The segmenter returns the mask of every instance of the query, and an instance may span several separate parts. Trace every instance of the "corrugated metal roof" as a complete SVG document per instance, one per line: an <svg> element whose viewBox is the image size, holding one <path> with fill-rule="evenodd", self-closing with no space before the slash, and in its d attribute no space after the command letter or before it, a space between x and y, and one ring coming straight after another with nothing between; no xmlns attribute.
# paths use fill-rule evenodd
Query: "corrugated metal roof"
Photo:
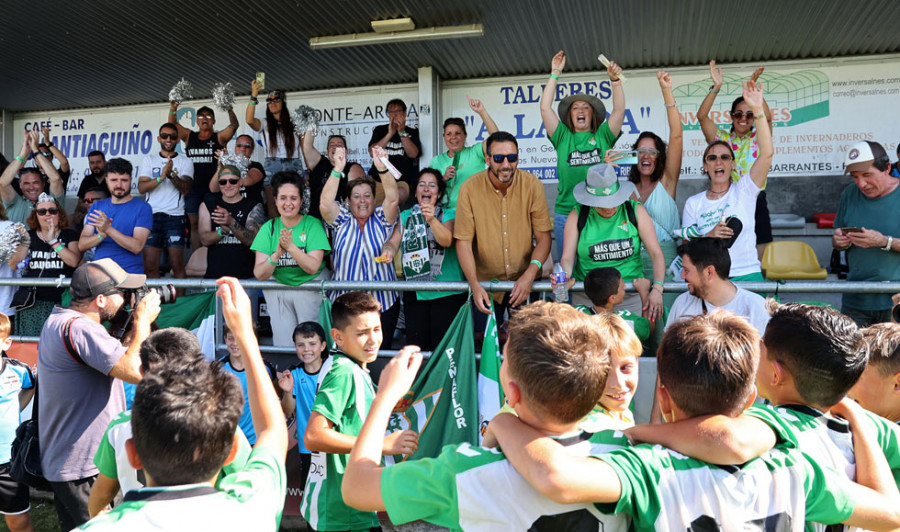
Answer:
<svg viewBox="0 0 900 532"><path fill-rule="evenodd" d="M900 3L895 0L823 1L760 0L754 3L713 1L529 0L374 0L315 2L304 0L263 3L197 0L171 4L155 2L61 2L56 0L34 4L8 4L0 44L0 108L19 111L106 106L165 101L173 83L183 77L193 82L196 97L208 96L215 82L230 81L245 95L256 71L266 71L268 87L304 90L415 82L418 67L430 65L445 80L532 74L549 71L550 58L559 49L567 50L567 71L598 70L597 55L602 52L628 69L704 64L711 58L726 63L900 53L900 32L893 27L900 18ZM309 37L371 31L369 20L409 16L420 27L483 23L485 37L311 51Z"/></svg>

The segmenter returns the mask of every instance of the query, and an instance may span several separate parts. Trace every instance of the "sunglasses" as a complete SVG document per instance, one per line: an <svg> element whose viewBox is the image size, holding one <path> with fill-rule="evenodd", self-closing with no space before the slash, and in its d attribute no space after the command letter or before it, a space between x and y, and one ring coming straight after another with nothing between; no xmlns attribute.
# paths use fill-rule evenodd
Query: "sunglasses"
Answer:
<svg viewBox="0 0 900 532"><path fill-rule="evenodd" d="M253 146L251 143L235 143L236 147L240 147L249 148Z"/></svg>
<svg viewBox="0 0 900 532"><path fill-rule="evenodd" d="M91 204L95 202L100 200L100 198L85 198L81 201L87 204Z"/></svg>
<svg viewBox="0 0 900 532"><path fill-rule="evenodd" d="M238 184L240 180L236 178L232 178L234 179L219 179L218 182L220 186L223 186L227 184L233 185Z"/></svg>
<svg viewBox="0 0 900 532"><path fill-rule="evenodd" d="M198 119L207 119L211 120L215 118L214 117L210 115L198 115Z"/></svg>
<svg viewBox="0 0 900 532"><path fill-rule="evenodd" d="M705 161L711 163L715 162L716 160L720 160L726 162L732 161L733 157L729 154L723 154L719 155L713 154L709 154L705 157Z"/></svg>
<svg viewBox="0 0 900 532"><path fill-rule="evenodd" d="M747 119L751 119L754 117L754 113L751 111L747 111L745 114L744 112L739 110L732 113L731 114L732 118L742 119L745 115Z"/></svg>
<svg viewBox="0 0 900 532"><path fill-rule="evenodd" d="M177 140L178 136L177 133L160 133L159 135L161 139L176 140Z"/></svg>
<svg viewBox="0 0 900 532"><path fill-rule="evenodd" d="M496 154L492 155L493 161L498 164L502 163L505 159L511 163L518 161L518 153L512 153L510 154Z"/></svg>
<svg viewBox="0 0 900 532"><path fill-rule="evenodd" d="M640 148L636 150L639 156L640 155L649 155L658 156L660 152L656 149L648 148Z"/></svg>
<svg viewBox="0 0 900 532"><path fill-rule="evenodd" d="M273 98L266 98L266 103L281 102L283 98L279 97L275 97Z"/></svg>
<svg viewBox="0 0 900 532"><path fill-rule="evenodd" d="M34 209L37 214L42 216L48 214L55 215L59 213L59 210L56 208L49 208L45 209Z"/></svg>

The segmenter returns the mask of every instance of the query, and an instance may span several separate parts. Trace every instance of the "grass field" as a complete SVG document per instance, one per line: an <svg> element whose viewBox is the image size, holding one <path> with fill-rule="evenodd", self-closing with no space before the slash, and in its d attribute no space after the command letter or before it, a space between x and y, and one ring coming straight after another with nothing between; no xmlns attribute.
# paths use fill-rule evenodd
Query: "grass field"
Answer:
<svg viewBox="0 0 900 532"><path fill-rule="evenodd" d="M32 507L30 512L35 532L60 532L56 512L52 501L43 499L32 498ZM8 532L9 530L5 523L5 520L0 519L0 531L4 532Z"/></svg>

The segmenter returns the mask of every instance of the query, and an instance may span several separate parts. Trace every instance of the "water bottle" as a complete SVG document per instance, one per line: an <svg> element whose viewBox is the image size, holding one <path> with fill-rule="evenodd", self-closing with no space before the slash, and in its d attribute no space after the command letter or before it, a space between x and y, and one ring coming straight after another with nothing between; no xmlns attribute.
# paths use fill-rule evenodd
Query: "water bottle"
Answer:
<svg viewBox="0 0 900 532"><path fill-rule="evenodd" d="M553 275L553 280L556 284L554 291L555 301L563 303L567 302L569 298L567 284L568 277L564 269L558 261L554 266Z"/></svg>

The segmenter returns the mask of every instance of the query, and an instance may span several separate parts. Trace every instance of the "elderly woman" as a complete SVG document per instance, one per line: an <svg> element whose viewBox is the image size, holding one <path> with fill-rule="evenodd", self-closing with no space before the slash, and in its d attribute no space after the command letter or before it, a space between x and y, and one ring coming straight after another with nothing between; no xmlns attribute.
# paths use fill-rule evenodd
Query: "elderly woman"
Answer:
<svg viewBox="0 0 900 532"><path fill-rule="evenodd" d="M757 239L755 230L757 198L766 182L773 155L772 133L765 114L762 88L754 82L743 82L743 98L757 123L756 136L759 152L748 173L749 179L736 180L737 164L732 147L726 141L716 140L707 146L703 159L703 170L709 180L709 189L687 199L683 211L682 232L686 238L709 237L727 239L731 261L730 278L735 281L762 281L761 267L756 248Z"/></svg>
<svg viewBox="0 0 900 532"><path fill-rule="evenodd" d="M453 237L455 209L441 207L448 186L439 172L431 167L420 171L415 190L416 205L400 214L401 222L391 239L390 246L399 248L404 277L408 280L425 281L465 281L456 254ZM404 312L406 323L407 343L429 351L434 349L443 337L461 307L467 300L467 293L448 292L406 291L403 296Z"/></svg>
<svg viewBox="0 0 900 532"><path fill-rule="evenodd" d="M621 131L625 113L625 96L619 76L622 69L612 61L607 68L610 81L614 108L607 121L605 106L596 96L582 94L571 95L560 102L555 113L552 107L556 98L558 78L566 64L565 52L560 51L553 57L551 74L546 84L540 100L540 110L547 137L556 149L558 186L554 218L554 239L556 243L555 259L559 259L564 238L564 229L568 216L577 205L572 191L576 185L584 181L589 167L602 163L605 152L613 146Z"/></svg>
<svg viewBox="0 0 900 532"><path fill-rule="evenodd" d="M455 209L460 187L471 176L485 169L486 165L485 159L486 153L483 141L466 147L467 132L465 122L462 118L452 117L445 120L443 126L443 136L447 151L434 157L427 166L443 173L443 179L447 184L447 192L444 196L444 202L448 209ZM467 98L470 108L480 116L489 134L498 131L498 127L485 109L481 101Z"/></svg>
<svg viewBox="0 0 900 532"><path fill-rule="evenodd" d="M398 215L398 192L397 181L390 175L382 159L387 160L387 153L379 146L372 146L372 154L374 167L381 177L385 196L382 205L375 207L375 182L367 177L352 180L347 185L349 197L347 206L335 201L346 164L346 150L341 147L336 147L333 158L333 169L321 195L320 210L323 220L333 231L333 279L355 281L396 281L393 265L381 258L395 252L388 242ZM370 291L382 306L381 321L385 348L390 346L399 313L400 302L396 291ZM333 300L346 291L331 291L330 296Z"/></svg>
<svg viewBox="0 0 900 532"><path fill-rule="evenodd" d="M304 208L305 181L297 172L283 171L275 174L272 180L276 206L279 216L262 225L252 243L251 248L257 254L253 274L260 281L273 278L281 284L299 286L309 281L327 279L323 259L331 249L320 220L305 213L308 207ZM272 325L274 345L293 345L292 332L298 323L317 320L322 296L316 291L286 290L264 290Z"/></svg>
<svg viewBox="0 0 900 532"><path fill-rule="evenodd" d="M70 277L81 260L81 252L77 249L78 233L68 228L68 219L65 211L53 197L43 192L27 220L30 239L29 258L22 274L24 278L49 278ZM55 305L60 304L65 288L39 287L35 289L33 306L18 311L15 322L16 334L30 336L39 335L44 323ZM35 287L22 287L25 292Z"/></svg>
<svg viewBox="0 0 900 532"><path fill-rule="evenodd" d="M583 281L589 271L598 267L613 267L617 269L626 283L643 277L643 267L640 252L641 245L645 246L653 262L653 283L648 294L628 294L616 310L625 309L635 314L641 314L652 322L663 316L662 294L665 265L652 220L644 207L629 198L634 191L634 185L627 181L619 181L612 167L604 164L592 167L588 172L586 180L575 187L574 196L581 206L570 213L565 226L565 236L561 263L569 277L568 283L570 288L576 281ZM573 298L575 304L592 304L581 294L575 294Z"/></svg>

